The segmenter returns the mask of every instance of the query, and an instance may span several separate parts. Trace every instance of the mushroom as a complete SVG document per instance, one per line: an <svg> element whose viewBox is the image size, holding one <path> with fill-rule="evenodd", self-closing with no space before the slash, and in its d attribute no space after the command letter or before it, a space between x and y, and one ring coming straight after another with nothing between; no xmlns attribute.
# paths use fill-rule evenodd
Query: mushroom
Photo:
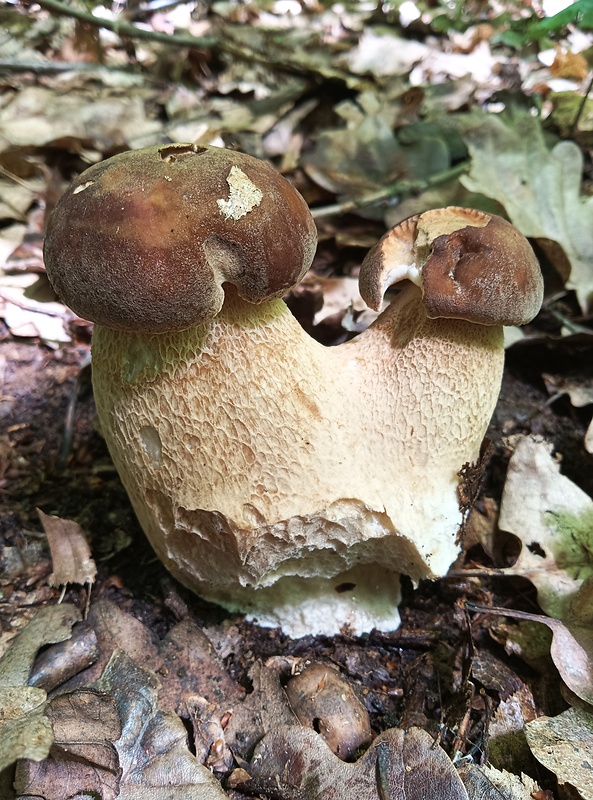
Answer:
<svg viewBox="0 0 593 800"><path fill-rule="evenodd" d="M387 285L400 281L402 289L370 328L351 342L329 349L303 332L280 297L299 281L313 259L316 231L303 198L272 167L249 156L212 147L178 144L123 153L90 168L75 180L51 214L44 248L48 275L58 295L78 314L94 321L93 379L100 426L141 524L160 559L178 579L204 597L293 635L397 628L400 572L416 580L443 575L457 555L461 515L457 498L460 468L475 459L497 399L503 363L502 325L525 323L537 313L543 292L539 267L525 239L504 220L482 212L453 208L427 212L401 223L374 247L361 267L361 294L377 310Z"/></svg>

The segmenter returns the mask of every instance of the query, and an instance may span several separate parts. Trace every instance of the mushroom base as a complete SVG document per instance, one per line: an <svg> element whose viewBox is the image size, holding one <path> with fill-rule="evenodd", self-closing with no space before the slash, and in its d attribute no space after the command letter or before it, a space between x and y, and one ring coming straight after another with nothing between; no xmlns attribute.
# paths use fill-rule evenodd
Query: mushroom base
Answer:
<svg viewBox="0 0 593 800"><path fill-rule="evenodd" d="M338 574L330 578L306 578L294 576L280 578L274 585L260 589L236 590L230 598L212 598L231 611L245 612L248 619L266 627L279 627L290 636L295 638L313 634L330 636L340 633L357 636L372 630L391 631L397 629L401 622L398 607L401 601L400 576L379 564L365 564Z"/></svg>
<svg viewBox="0 0 593 800"><path fill-rule="evenodd" d="M243 612L265 627L279 627L292 638L307 635L333 635L346 630L352 635L359 635L373 629L392 630L399 626L400 572L415 572L422 557L412 542L397 533L384 513L373 512L358 501L338 501L318 515L298 517L250 530L239 529L219 513L178 509L174 516L162 515L167 502L161 496L155 505L135 501L133 489L130 494L140 521L158 556L174 576L199 595L230 610ZM447 564L456 557L457 547L452 540L445 556Z"/></svg>

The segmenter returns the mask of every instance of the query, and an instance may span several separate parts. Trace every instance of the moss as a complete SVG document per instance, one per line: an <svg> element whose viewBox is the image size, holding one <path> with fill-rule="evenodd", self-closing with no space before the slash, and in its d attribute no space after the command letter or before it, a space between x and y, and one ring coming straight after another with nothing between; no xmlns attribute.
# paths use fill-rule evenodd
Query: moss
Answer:
<svg viewBox="0 0 593 800"><path fill-rule="evenodd" d="M570 568L574 578L580 579L584 578L593 571L593 505L580 513L575 513L568 511L551 511L546 514L546 520L549 527L554 532L553 552L555 560L559 567Z"/></svg>

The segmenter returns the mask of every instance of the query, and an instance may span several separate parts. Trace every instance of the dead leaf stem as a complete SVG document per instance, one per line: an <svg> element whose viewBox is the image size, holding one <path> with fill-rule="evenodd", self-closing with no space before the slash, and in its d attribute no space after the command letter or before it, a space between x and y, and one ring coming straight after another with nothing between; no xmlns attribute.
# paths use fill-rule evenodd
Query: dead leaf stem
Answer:
<svg viewBox="0 0 593 800"><path fill-rule="evenodd" d="M468 170L469 162L463 162L426 179L397 181L359 198L317 208L311 210L312 216L316 218L339 215L378 203L399 196L407 196L420 193L430 188L458 177Z"/></svg>

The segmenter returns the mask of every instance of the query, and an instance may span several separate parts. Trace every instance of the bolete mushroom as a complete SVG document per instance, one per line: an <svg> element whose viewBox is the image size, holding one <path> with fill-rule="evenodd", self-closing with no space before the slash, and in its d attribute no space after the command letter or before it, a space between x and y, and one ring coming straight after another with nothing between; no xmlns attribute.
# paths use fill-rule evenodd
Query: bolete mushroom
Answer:
<svg viewBox="0 0 593 800"><path fill-rule="evenodd" d="M304 200L272 167L248 156L218 148L179 144L123 153L90 168L73 182L50 217L45 247L48 275L59 296L77 313L93 321L93 378L100 425L141 524L156 552L173 574L202 596L293 634L334 633L346 625L352 633L398 626L399 573L418 579L443 575L457 555L461 516L457 496L460 467L475 460L498 396L503 362L502 325L525 323L538 312L542 295L541 274L526 240L506 221L485 213L455 208L431 211L409 219L387 234L366 257L359 276L362 296L377 310L388 284L403 280L401 292L367 331L340 347L326 348L305 334L280 298L309 268L315 248L315 229Z"/></svg>

